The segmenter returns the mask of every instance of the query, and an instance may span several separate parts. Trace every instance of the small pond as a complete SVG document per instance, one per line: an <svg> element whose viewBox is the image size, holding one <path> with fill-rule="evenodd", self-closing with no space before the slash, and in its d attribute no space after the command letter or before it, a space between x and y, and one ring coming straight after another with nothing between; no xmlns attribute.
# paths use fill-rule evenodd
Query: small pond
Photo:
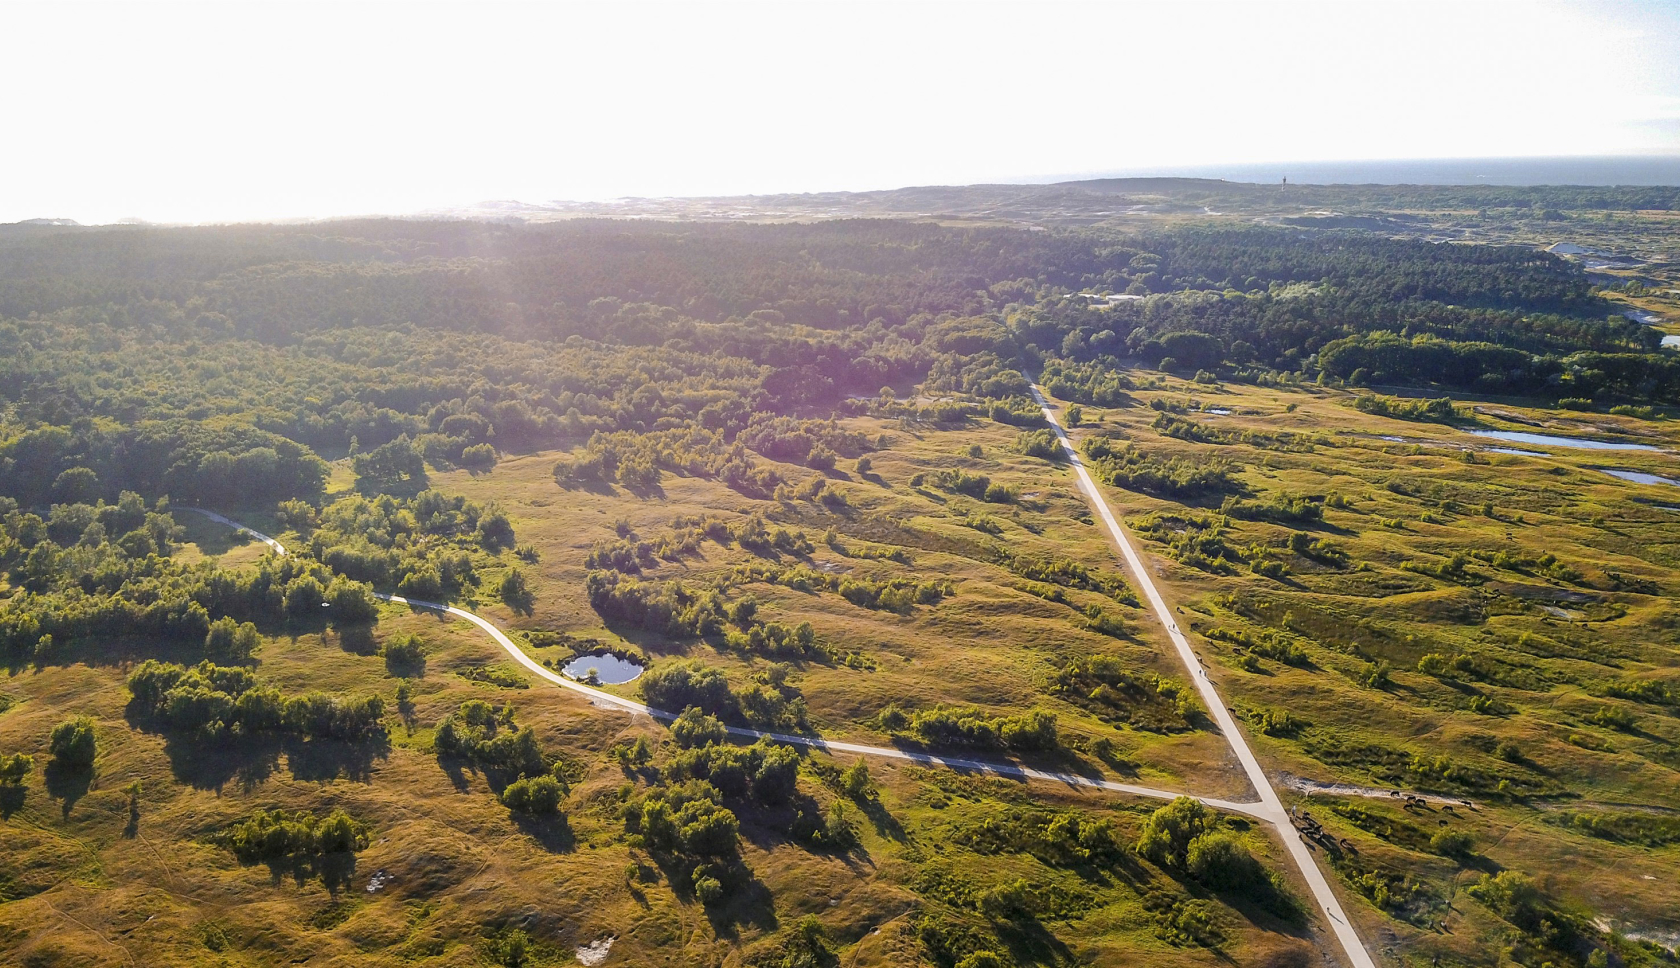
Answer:
<svg viewBox="0 0 1680 968"><path fill-rule="evenodd" d="M605 684L623 684L637 679L644 671L641 665L608 653L577 656L562 667L562 673L575 680L582 681L587 680L590 670L594 670L598 681Z"/></svg>
<svg viewBox="0 0 1680 968"><path fill-rule="evenodd" d="M1661 346L1680 349L1680 335L1664 335Z"/></svg>
<svg viewBox="0 0 1680 968"><path fill-rule="evenodd" d="M1511 431L1475 430L1468 432L1475 436L1535 445L1563 447L1597 450L1619 450L1657 452L1659 448L1651 445L1605 441L1586 438L1579 438Z"/></svg>
<svg viewBox="0 0 1680 968"><path fill-rule="evenodd" d="M1680 486L1680 481L1644 472L1599 468L1603 472L1614 477L1631 482L1656 485L1661 484L1675 486Z"/></svg>
<svg viewBox="0 0 1680 968"><path fill-rule="evenodd" d="M1491 452L1506 454L1528 456L1551 456L1543 452L1506 447L1491 446L1485 449Z"/></svg>

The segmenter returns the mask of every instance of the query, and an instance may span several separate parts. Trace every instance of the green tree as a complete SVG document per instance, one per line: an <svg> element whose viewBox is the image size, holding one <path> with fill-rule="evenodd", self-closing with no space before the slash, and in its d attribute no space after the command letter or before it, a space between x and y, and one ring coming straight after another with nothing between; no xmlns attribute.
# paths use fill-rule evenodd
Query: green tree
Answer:
<svg viewBox="0 0 1680 968"><path fill-rule="evenodd" d="M55 762L73 770L84 770L91 767L97 755L97 741L95 725L91 717L83 715L72 720L61 723L51 732L49 743L49 751Z"/></svg>
<svg viewBox="0 0 1680 968"><path fill-rule="evenodd" d="M20 753L15 753L5 756L0 756L0 785L14 786L22 784L33 768L34 758L28 754Z"/></svg>
<svg viewBox="0 0 1680 968"><path fill-rule="evenodd" d="M700 747L722 742L728 734L723 723L715 717L707 714L697 707L689 706L672 723L670 729L672 737L678 744L686 748Z"/></svg>
<svg viewBox="0 0 1680 968"><path fill-rule="evenodd" d="M1216 818L1201 802L1189 797L1178 797L1167 805L1155 811L1143 824L1136 847L1139 853L1158 864L1182 869L1186 866L1191 842L1211 828Z"/></svg>

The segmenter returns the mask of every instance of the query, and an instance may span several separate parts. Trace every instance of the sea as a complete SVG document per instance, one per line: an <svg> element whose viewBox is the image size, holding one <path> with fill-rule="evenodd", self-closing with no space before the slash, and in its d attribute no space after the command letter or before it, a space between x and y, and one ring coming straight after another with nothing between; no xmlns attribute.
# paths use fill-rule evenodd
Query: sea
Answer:
<svg viewBox="0 0 1680 968"><path fill-rule="evenodd" d="M1297 184L1383 185L1620 186L1680 186L1680 156L1583 156L1579 157L1375 160L1218 164L1140 169L1083 174L1077 178L1130 177L1198 177L1250 183L1279 183L1284 179ZM1059 176L1056 181L1073 180Z"/></svg>

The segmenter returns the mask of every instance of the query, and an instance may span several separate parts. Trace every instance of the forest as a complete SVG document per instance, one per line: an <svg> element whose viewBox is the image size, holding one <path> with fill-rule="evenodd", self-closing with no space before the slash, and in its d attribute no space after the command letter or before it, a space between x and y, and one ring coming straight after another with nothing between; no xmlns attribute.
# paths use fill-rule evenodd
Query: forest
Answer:
<svg viewBox="0 0 1680 968"><path fill-rule="evenodd" d="M191 229L10 230L0 236L0 493L36 508L66 497L115 499L121 490L208 506L319 498L328 460L352 456L365 477L423 481L426 466L487 466L497 454L626 430L638 434L699 425L765 453L760 416L826 416L886 387L901 390L931 377L933 386L1002 398L1023 392L1019 371L1095 363L1111 374L1137 361L1162 369L1251 381L1315 380L1651 402L1680 400L1680 360L1659 350L1660 333L1615 314L1573 263L1523 247L1436 245L1351 232L1197 227L1124 238L1084 230L1029 233L878 221L797 226L680 226L586 221L543 226L397 222ZM1095 289L1138 297L1100 306L1068 295ZM1093 403L1114 397L1094 386L1075 397Z"/></svg>

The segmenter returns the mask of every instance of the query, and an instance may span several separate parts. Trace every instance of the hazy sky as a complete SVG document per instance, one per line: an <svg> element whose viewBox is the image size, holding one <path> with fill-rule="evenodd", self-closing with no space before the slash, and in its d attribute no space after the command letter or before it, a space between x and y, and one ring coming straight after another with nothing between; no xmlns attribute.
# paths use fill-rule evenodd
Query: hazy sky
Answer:
<svg viewBox="0 0 1680 968"><path fill-rule="evenodd" d="M0 4L1 221L33 217L201 221L409 211L502 198L532 200L885 188L1193 164L1333 159L1680 153L1680 3L1100 3L782 3L446 4L392 3Z"/></svg>

